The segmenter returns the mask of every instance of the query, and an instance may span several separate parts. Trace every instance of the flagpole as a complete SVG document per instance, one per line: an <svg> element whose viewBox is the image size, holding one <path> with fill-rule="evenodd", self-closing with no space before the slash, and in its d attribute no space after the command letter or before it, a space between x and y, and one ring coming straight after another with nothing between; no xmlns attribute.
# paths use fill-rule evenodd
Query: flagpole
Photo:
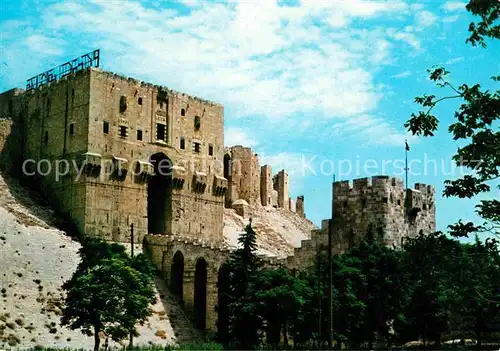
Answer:
<svg viewBox="0 0 500 351"><path fill-rule="evenodd" d="M408 146L406 138L405 141L405 190L409 189L408 188L408 160L407 156L409 147Z"/></svg>

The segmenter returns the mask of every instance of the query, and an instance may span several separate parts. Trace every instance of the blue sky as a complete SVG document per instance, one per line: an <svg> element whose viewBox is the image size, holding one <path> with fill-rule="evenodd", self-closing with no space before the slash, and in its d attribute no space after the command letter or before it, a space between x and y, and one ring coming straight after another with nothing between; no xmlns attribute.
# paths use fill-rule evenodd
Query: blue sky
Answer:
<svg viewBox="0 0 500 351"><path fill-rule="evenodd" d="M220 102L225 106L225 144L250 146L261 156L261 164L270 163L275 172L286 167L291 177L291 196L305 195L307 216L317 224L330 213L332 172L344 180L379 174L396 175L403 179L404 139L410 144L411 184L418 182L435 185L436 189L437 227L442 230L458 219L475 220L474 201L441 198L443 180L461 175L459 169L453 170L450 158L459 146L445 133L457 103L452 101L435 108L443 126L434 138L422 139L406 134L403 124L416 109L413 98L425 92L438 92L426 78L426 69L434 65L443 65L449 70L453 84L485 82L500 71L500 44L491 42L487 50L466 46L467 28L471 18L465 11L465 3L457 1L385 1L371 0L289 1L263 0L231 2L169 1L14 1L0 0L0 91L24 86L27 78L93 49L101 48L101 68ZM349 161L354 169L347 173ZM361 165L358 173L355 162Z"/></svg>

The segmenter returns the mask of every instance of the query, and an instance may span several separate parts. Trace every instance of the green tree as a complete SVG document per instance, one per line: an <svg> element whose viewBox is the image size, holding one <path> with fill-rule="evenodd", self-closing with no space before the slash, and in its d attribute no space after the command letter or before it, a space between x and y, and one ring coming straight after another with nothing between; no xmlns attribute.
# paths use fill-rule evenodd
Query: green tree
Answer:
<svg viewBox="0 0 500 351"><path fill-rule="evenodd" d="M94 334L94 350L98 350L100 342L99 335L101 331L107 333L117 328L119 319L122 312L123 285L122 275L129 275L122 260L117 259L101 260L101 264L90 268L84 272L78 272L74 274L70 280L63 285L63 288L67 293L64 303L63 315L61 321L62 325L67 325L72 329L81 329L83 334L90 335Z"/></svg>
<svg viewBox="0 0 500 351"><path fill-rule="evenodd" d="M351 250L346 254L353 257L351 261L353 265L362 275L358 293L358 297L365 304L360 338L368 342L368 346L371 350L376 336L383 336L389 344L391 338L390 331L390 326L395 320L403 318L403 310L407 303L408 297L406 273L402 266L402 252L391 249L382 242L383 233L375 234L370 227L368 234L358 247Z"/></svg>
<svg viewBox="0 0 500 351"><path fill-rule="evenodd" d="M306 283L310 290L311 295L306 297L305 303L302 309L295 319L291 330L293 336L294 344L305 344L312 340L314 349L321 349L320 344L323 344L325 340L324 336L326 332L326 300L327 293L326 286L328 272L326 268L327 262L324 253L320 251L317 255L314 267L309 267L304 271L299 273L299 277Z"/></svg>
<svg viewBox="0 0 500 351"><path fill-rule="evenodd" d="M321 283L320 279L318 277L318 273L315 269L310 272L299 272L297 279L299 279L296 290L303 300L300 305L299 309L295 311L295 315L293 317L293 322L290 329L293 339L294 347L299 348L300 345L306 345L312 340L318 337L320 312L319 309L319 300L323 298Z"/></svg>
<svg viewBox="0 0 500 351"><path fill-rule="evenodd" d="M404 265L408 272L410 281L408 285L411 289L411 300L405 313L407 320L406 327L400 332L409 339L422 338L425 344L429 341L433 341L439 348L441 340L441 335L449 330L452 322L462 301L460 294L459 284L456 279L457 265L457 257L460 257L461 249L460 243L447 237L441 233L432 233L426 235L422 234L415 238L408 239L404 247L406 255Z"/></svg>
<svg viewBox="0 0 500 351"><path fill-rule="evenodd" d="M483 334L489 331L489 323L500 318L500 288L500 267L495 264L494 256L498 256L498 252L490 250L488 246L481 242L476 236L476 240L474 244L462 244L461 256L458 260L459 264L455 272L461 299L459 311L461 325L462 329L470 329L474 331L479 347L483 339Z"/></svg>
<svg viewBox="0 0 500 351"><path fill-rule="evenodd" d="M117 258L125 260L129 260L129 257L124 246L117 243L109 243L99 238L85 237L82 243L82 245L78 252L81 259L76 271L85 271L90 268L100 264L101 261L113 258Z"/></svg>
<svg viewBox="0 0 500 351"><path fill-rule="evenodd" d="M361 263L358 258L348 253L333 256L332 268L333 278L333 321L334 337L338 345L342 344L347 344L353 349L359 348L360 344L363 339L361 330L363 321L365 318L366 302L360 294L361 289L365 279L361 269ZM327 325L326 319L323 325ZM328 279L325 273L325 279Z"/></svg>
<svg viewBox="0 0 500 351"><path fill-rule="evenodd" d="M500 132L498 128L498 124L500 117L500 90L492 91L482 88L479 83L471 85L463 84L457 86L452 84L448 77L449 72L444 67L436 67L429 70L429 78L439 87L448 91L450 95L438 96L427 94L415 98L415 102L423 108L416 114L412 114L410 119L405 123L405 127L415 135L433 136L438 127L438 118L432 113L435 106L446 100L461 100L462 104L454 114L455 120L449 125L448 130L456 141L461 141L461 145L453 158L457 165L471 170L470 174L454 180L445 180L444 197L471 198L482 193L488 193L500 176ZM470 37L465 41L474 46L481 46L485 48L487 39L498 40L500 36L500 27L498 23L500 15L500 2L495 0L470 0L466 8L472 15L480 17L480 21L469 23ZM462 237L479 232L487 232L499 236L500 230L500 203L497 199L493 198L480 201L476 207L477 212L484 222L480 224L458 222L449 226L452 235ZM500 76L492 77L493 82L499 82ZM500 190L500 185L495 186Z"/></svg>
<svg viewBox="0 0 500 351"><path fill-rule="evenodd" d="M229 286L226 298L228 302L229 317L229 334L230 342L244 349L251 349L258 345L261 339L259 331L262 329L262 319L258 314L253 300L251 294L252 283L261 265L259 258L255 255L256 245L256 234L251 225L251 220L238 240L240 246L232 254L228 263L229 281Z"/></svg>
<svg viewBox="0 0 500 351"><path fill-rule="evenodd" d="M139 336L136 327L137 324L142 325L152 313L150 305L154 303L156 299L154 287L154 275L155 269L151 263L145 255L140 254L131 259L129 270L126 271L127 276L123 276L125 285L123 301L123 307L120 319L120 327L115 329L111 334L115 334L117 338L122 339L121 335L128 332L129 340L129 347L133 348L133 338Z"/></svg>
<svg viewBox="0 0 500 351"><path fill-rule="evenodd" d="M293 327L295 322L304 311L304 307L312 295L312 291L305 280L294 276L286 269L280 268L278 269L264 269L257 274L252 284L253 288L251 294L253 302L257 305L256 309L267 327L267 343L275 346L280 343L280 332L282 333L285 347L288 347L288 337L290 331L298 331Z"/></svg>
<svg viewBox="0 0 500 351"><path fill-rule="evenodd" d="M136 333L135 325L142 322L152 313L148 305L154 301L154 292L151 266L145 263L147 259L141 254L132 259L125 253L125 249L117 244L108 244L100 240L93 239L86 242L87 246L82 247L80 251L82 260L76 270L71 279L63 284L63 288L66 292L61 323L68 326L72 329L80 329L86 335L94 335L94 349L98 350L100 342L99 333L103 332L111 336L115 340L120 340L128 335L132 338Z"/></svg>

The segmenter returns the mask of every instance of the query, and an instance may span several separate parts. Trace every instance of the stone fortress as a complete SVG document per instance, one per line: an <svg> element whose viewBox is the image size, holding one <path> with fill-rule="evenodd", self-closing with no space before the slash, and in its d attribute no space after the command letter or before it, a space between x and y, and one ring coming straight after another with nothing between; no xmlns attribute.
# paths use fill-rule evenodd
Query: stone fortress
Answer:
<svg viewBox="0 0 500 351"><path fill-rule="evenodd" d="M232 249L225 244L224 232L227 210L247 220L264 208L287 211L311 228L315 227L305 217L303 196L290 198L288 173L284 169L274 175L270 165L260 166L258 156L250 148L241 146L224 147L224 109L222 105L92 67L87 67L67 74L40 86L9 90L0 95L0 162L4 170L33 180L59 213L72 222L80 233L116 242L130 243L132 229L135 243L142 244L198 329L215 332L224 325L223 302L219 300L218 287L222 287L226 275L225 264ZM334 253L340 253L359 242L371 227L384 233L383 241L388 245L400 246L405 237L435 231L434 188L420 184L413 189L405 189L401 180L385 176L354 180L352 186L346 181L333 183L334 221L324 220L320 229L314 229L288 257L266 259L269 265L283 265L291 269L304 269L313 266L316 254L327 247L329 223L333 223ZM268 235L256 228L257 235Z"/></svg>

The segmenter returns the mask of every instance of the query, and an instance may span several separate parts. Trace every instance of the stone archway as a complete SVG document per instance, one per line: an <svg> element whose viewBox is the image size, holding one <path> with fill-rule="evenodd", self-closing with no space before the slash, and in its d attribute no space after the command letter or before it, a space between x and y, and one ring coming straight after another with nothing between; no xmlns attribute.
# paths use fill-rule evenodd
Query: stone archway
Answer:
<svg viewBox="0 0 500 351"><path fill-rule="evenodd" d="M217 337L219 342L227 342L229 337L229 319L228 298L227 294L229 291L230 284L229 279L229 267L227 263L223 263L220 267L218 271L217 287L218 291L217 310Z"/></svg>
<svg viewBox="0 0 500 351"><path fill-rule="evenodd" d="M195 270L194 295L194 316L195 326L197 329L204 330L206 329L207 301L207 263L204 258L199 258L196 263Z"/></svg>
<svg viewBox="0 0 500 351"><path fill-rule="evenodd" d="M170 283L170 288L173 294L178 297L181 302L183 302L183 289L184 267L184 258L183 254L179 251L174 254L171 266Z"/></svg>
<svg viewBox="0 0 500 351"><path fill-rule="evenodd" d="M172 178L171 169L173 165L171 161L165 154L160 152L155 154L150 157L150 161L153 165L154 169L154 176L149 180L148 185L147 211L148 213L148 233L158 234L165 233L168 231L168 222L171 217L171 190Z"/></svg>

